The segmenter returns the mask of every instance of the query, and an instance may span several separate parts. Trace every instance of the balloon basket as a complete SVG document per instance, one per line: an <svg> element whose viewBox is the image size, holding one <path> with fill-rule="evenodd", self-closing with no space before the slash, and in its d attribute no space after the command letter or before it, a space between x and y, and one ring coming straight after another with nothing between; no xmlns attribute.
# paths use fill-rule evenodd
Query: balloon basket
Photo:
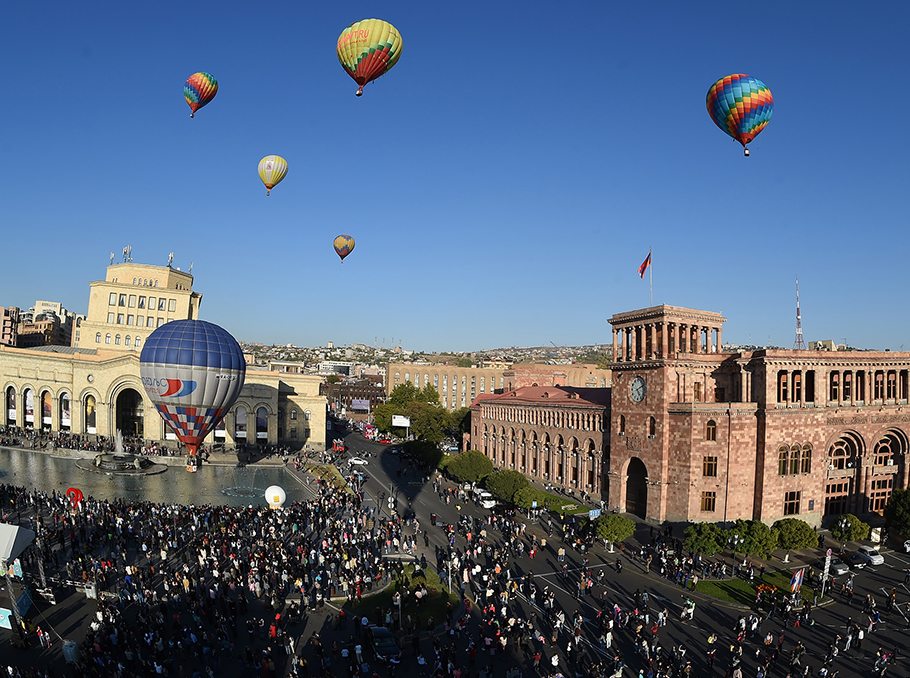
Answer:
<svg viewBox="0 0 910 678"><path fill-rule="evenodd" d="M744 155L745 157L749 157L750 156L750 152L748 148L744 148Z"/></svg>

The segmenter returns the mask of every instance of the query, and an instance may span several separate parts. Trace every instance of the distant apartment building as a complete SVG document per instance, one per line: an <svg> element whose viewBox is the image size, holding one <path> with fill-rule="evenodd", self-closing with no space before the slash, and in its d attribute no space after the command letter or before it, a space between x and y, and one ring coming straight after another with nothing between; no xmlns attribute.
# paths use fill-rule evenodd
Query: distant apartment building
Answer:
<svg viewBox="0 0 910 678"><path fill-rule="evenodd" d="M470 406L479 395L498 394L527 386L570 386L580 388L607 388L611 385L610 370L587 364L559 365L521 364L497 368L475 367L464 368L450 365L435 365L411 363L391 363L387 369L387 380L386 391L389 395L396 385L412 381L419 389L430 383L440 395L440 402L445 409L452 410Z"/></svg>
<svg viewBox="0 0 910 678"><path fill-rule="evenodd" d="M336 412L341 412L343 408L348 416L361 415L365 418L379 405L385 402L386 398L385 389L381 381L377 381L369 378L361 378L332 383L324 383L320 388L320 393L325 396L331 409Z"/></svg>
<svg viewBox="0 0 910 678"><path fill-rule="evenodd" d="M20 310L18 307L0 307L0 345L15 346L17 341Z"/></svg>

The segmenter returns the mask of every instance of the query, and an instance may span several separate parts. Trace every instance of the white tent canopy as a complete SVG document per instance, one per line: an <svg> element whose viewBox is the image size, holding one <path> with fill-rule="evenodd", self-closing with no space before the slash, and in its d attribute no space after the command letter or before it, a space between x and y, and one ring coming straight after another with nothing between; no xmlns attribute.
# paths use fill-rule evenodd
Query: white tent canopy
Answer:
<svg viewBox="0 0 910 678"><path fill-rule="evenodd" d="M36 536L34 531L11 524L0 523L0 561L9 563L17 558L32 542Z"/></svg>

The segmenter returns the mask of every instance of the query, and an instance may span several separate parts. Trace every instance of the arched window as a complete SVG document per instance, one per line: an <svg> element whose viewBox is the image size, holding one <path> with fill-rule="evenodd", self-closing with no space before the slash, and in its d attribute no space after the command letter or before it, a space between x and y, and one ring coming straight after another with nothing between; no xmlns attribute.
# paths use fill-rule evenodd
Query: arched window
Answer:
<svg viewBox="0 0 910 678"><path fill-rule="evenodd" d="M715 420L710 420L706 426L706 435L705 439L708 441L716 441L717 431L717 426Z"/></svg>
<svg viewBox="0 0 910 678"><path fill-rule="evenodd" d="M656 419L652 415L649 419L649 437L653 439L656 437Z"/></svg>
<svg viewBox="0 0 910 678"><path fill-rule="evenodd" d="M121 343L121 335L117 334L115 337L115 343L116 345L120 345Z"/></svg>
<svg viewBox="0 0 910 678"><path fill-rule="evenodd" d="M126 334L124 342L127 347L131 346L131 338L128 334L127 336Z"/></svg>
<svg viewBox="0 0 910 678"><path fill-rule="evenodd" d="M805 474L811 473L811 462L812 450L810 444L805 444L802 449L801 472Z"/></svg>
<svg viewBox="0 0 910 678"><path fill-rule="evenodd" d="M86 433L92 434L96 433L96 401L94 396L90 395L85 397L84 406L84 420Z"/></svg>
<svg viewBox="0 0 910 678"><path fill-rule="evenodd" d="M100 344L101 342L101 336L102 336L100 332L96 333L95 341Z"/></svg>
<svg viewBox="0 0 910 678"><path fill-rule="evenodd" d="M235 409L235 430L234 432L235 438L246 442L247 438L247 408L241 405Z"/></svg>
<svg viewBox="0 0 910 678"><path fill-rule="evenodd" d="M309 421L311 417L311 412L308 410L307 409L304 413L304 417L306 421Z"/></svg>
<svg viewBox="0 0 910 678"><path fill-rule="evenodd" d="M141 344L141 337L137 336L135 339L134 343L134 347L137 348L139 348Z"/></svg>
<svg viewBox="0 0 910 678"><path fill-rule="evenodd" d="M105 342L106 344L110 344L111 342L111 338L112 338L110 333L107 333L105 336Z"/></svg>
<svg viewBox="0 0 910 678"><path fill-rule="evenodd" d="M619 426L619 435L624 436L626 433L626 421L624 415L620 415Z"/></svg>
<svg viewBox="0 0 910 678"><path fill-rule="evenodd" d="M800 445L796 444L791 447L790 464L790 475L797 475L800 471L800 452L801 450Z"/></svg>
<svg viewBox="0 0 910 678"><path fill-rule="evenodd" d="M787 475L788 469L788 462L789 450L788 446L784 445L779 448L779 470L778 472L781 477Z"/></svg>

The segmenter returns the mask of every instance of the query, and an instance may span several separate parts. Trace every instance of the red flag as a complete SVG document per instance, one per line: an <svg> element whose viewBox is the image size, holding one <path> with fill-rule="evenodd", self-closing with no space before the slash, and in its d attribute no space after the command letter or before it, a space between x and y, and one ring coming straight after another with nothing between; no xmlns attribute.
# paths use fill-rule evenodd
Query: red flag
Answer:
<svg viewBox="0 0 910 678"><path fill-rule="evenodd" d="M640 266L638 270L641 279L644 275L651 262L651 253L650 250L647 257L644 261Z"/></svg>

